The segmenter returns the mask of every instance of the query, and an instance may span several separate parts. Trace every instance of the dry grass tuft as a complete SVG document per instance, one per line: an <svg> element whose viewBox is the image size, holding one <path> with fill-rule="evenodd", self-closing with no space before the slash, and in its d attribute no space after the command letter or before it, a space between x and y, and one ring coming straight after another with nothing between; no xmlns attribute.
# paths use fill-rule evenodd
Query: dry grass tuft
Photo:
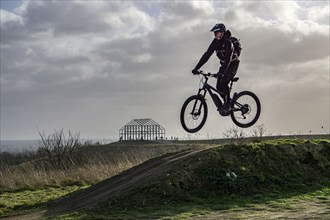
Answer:
<svg viewBox="0 0 330 220"><path fill-rule="evenodd" d="M64 164L54 168L45 157L36 153L27 152L14 155L2 154L0 156L1 161L0 166L0 192L9 191L15 191L25 189L34 189L52 186L83 185L95 183L120 173L125 170L140 164L149 159L173 152L182 150L188 147L186 147L167 142L158 143L146 142L142 144L131 142L124 143L115 143L107 145L99 145L79 147L72 156L70 164Z"/></svg>

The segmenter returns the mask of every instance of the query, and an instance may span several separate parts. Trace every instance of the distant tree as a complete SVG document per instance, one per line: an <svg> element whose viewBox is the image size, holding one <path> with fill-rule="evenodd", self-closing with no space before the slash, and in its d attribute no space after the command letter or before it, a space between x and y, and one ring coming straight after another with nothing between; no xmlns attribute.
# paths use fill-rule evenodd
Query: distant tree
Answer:
<svg viewBox="0 0 330 220"><path fill-rule="evenodd" d="M66 165L74 165L73 154L76 149L82 145L80 139L80 134L78 133L72 134L70 130L67 135L65 135L63 129L60 130L54 130L54 132L49 134L45 134L45 132L38 131L40 138L39 143L38 154L42 155L54 168L60 168Z"/></svg>

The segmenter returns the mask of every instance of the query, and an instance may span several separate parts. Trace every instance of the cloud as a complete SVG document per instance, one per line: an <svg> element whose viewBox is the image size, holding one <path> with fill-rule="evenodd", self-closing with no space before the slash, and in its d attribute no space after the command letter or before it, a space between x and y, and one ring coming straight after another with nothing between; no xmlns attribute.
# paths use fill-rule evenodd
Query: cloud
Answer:
<svg viewBox="0 0 330 220"><path fill-rule="evenodd" d="M22 24L22 18L14 13L12 13L2 9L0 9L0 14L1 18L0 23L1 21L1 26L8 26L12 24L13 23L17 23Z"/></svg>
<svg viewBox="0 0 330 220"><path fill-rule="evenodd" d="M67 128L84 131L86 136L106 136L116 137L118 128L134 117L151 117L169 129L169 135L178 136L185 135L179 124L178 113L184 99L197 92L198 80L189 73L211 42L213 37L209 31L215 23L223 22L232 33L241 40L243 48L239 73L240 81L234 86L236 90L251 90L261 97L264 111L260 122L266 124L270 130L285 132L299 129L294 123L302 127L303 115L309 115L310 108L302 108L309 102L321 109L329 109L328 99L329 81L329 2L244 2L176 1L172 2L60 1L24 1L19 7L12 11L1 10L1 119L1 135L6 138L24 138L24 133L33 133L36 126L42 129ZM221 131L232 124L229 119L220 119L216 112L210 111L210 118L202 132L209 132L213 135L221 136ZM217 71L219 63L215 55L202 68L212 72ZM281 114L287 114L285 119L296 118L290 125L285 124L285 120L275 118ZM320 111L316 120L329 122L329 116ZM297 108L298 105L302 116L291 117L296 113L284 110ZM212 103L208 102L211 109Z"/></svg>
<svg viewBox="0 0 330 220"><path fill-rule="evenodd" d="M36 31L50 31L56 35L100 33L105 31L112 32L121 32L125 30L127 32L137 31L142 28L146 28L149 29L152 24L152 21L148 15L142 11L136 10L132 3L128 2L111 2L111 5L105 1L83 2L85 1L53 1L49 2L45 1L31 1L19 10L23 17L24 16L27 28ZM137 25L136 20L140 21Z"/></svg>
<svg viewBox="0 0 330 220"><path fill-rule="evenodd" d="M244 50L242 52L249 62L271 65L275 65L304 62L314 59L317 60L329 56L329 35L324 33L316 32L316 31L309 35L301 34L297 31L293 34L287 34L284 30L280 30L281 24L274 24L270 26L260 27L258 29L251 32L244 32L241 37ZM306 24L306 29L309 27Z"/></svg>

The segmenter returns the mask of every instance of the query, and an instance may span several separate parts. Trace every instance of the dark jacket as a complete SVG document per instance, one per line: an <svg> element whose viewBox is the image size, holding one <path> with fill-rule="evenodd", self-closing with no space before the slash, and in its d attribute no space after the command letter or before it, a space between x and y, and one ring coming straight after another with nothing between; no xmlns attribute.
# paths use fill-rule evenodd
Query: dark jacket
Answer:
<svg viewBox="0 0 330 220"><path fill-rule="evenodd" d="M231 32L227 30L224 36L219 40L215 38L211 43L207 50L201 58L195 68L197 70L201 68L208 60L212 54L216 51L216 54L220 61L221 66L219 69L219 73L224 74L226 74L226 70L227 70L231 62L235 60L239 60L236 54L234 54L234 48L233 44L230 40L229 38L231 37Z"/></svg>

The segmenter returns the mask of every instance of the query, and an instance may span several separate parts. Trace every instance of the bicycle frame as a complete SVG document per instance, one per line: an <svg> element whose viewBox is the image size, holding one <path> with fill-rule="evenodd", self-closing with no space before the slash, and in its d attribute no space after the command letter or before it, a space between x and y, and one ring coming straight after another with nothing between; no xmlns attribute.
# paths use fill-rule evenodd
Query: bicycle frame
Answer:
<svg viewBox="0 0 330 220"><path fill-rule="evenodd" d="M214 103L217 107L220 107L222 104L221 100L222 98L223 93L218 90L209 84L208 83L209 76L216 76L216 74L211 75L213 74L207 73L209 74L202 74L204 80L202 88L201 87L198 91L198 95L202 96L205 100L205 98L207 91L210 95ZM232 81L229 90L230 92L232 88L232 87ZM220 97L217 95L215 93L219 94L220 96Z"/></svg>
<svg viewBox="0 0 330 220"><path fill-rule="evenodd" d="M201 87L198 91L198 95L201 96L206 100L205 97L208 91L214 103L217 108L221 107L223 99L221 95L223 95L223 93L218 90L209 84L208 85L208 80L210 76L216 77L218 75L209 73L205 74L206 73L199 73L204 76L203 77L204 80L202 88ZM238 106L238 108L233 108L232 111L241 111L243 108L245 113L245 111L247 111L244 107L244 106L237 102L232 103L234 98L237 94L238 93L234 93L233 98L230 97L231 92L233 84L233 82L237 81L238 79L234 80L232 80L230 81L229 92L229 102ZM201 103L200 105L197 112L192 112L192 114L197 115L199 115L201 110ZM197 103L195 102L193 109L196 110L196 107ZM219 94L219 95L214 94L216 93Z"/></svg>

